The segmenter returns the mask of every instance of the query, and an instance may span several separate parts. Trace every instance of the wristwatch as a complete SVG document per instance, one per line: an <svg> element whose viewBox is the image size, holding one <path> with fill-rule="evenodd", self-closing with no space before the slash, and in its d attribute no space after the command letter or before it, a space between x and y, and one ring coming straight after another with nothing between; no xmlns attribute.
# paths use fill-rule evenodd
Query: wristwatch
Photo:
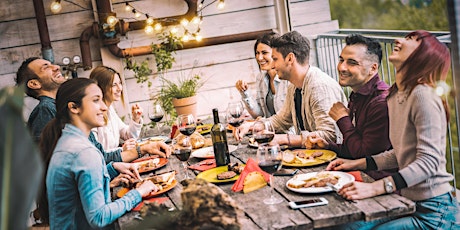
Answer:
<svg viewBox="0 0 460 230"><path fill-rule="evenodd" d="M138 154L138 158L140 158L144 155L141 153L141 150L139 144L137 147L136 145L136 149Z"/></svg>
<svg viewBox="0 0 460 230"><path fill-rule="evenodd" d="M386 193L393 193L395 189L393 183L390 181L388 177L384 177L386 178L383 178L384 184L384 186Z"/></svg>

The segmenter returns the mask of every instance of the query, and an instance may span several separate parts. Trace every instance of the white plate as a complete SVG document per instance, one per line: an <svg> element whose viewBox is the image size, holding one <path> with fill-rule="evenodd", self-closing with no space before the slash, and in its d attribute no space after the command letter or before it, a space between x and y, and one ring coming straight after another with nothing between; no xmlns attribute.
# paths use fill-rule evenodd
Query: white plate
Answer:
<svg viewBox="0 0 460 230"><path fill-rule="evenodd" d="M290 190L295 192L304 193L321 193L328 192L332 191L332 189L326 186L327 187L319 187L297 188L293 188L288 186L289 183L294 180L305 180L309 178L314 177L316 176L318 172L313 172L309 173L301 174L296 175L292 178L286 182L286 187ZM355 180L355 179L352 175L345 172L335 171L328 171L328 173L330 173L336 176L340 176L338 182L335 186L338 188L340 188L344 185Z"/></svg>
<svg viewBox="0 0 460 230"><path fill-rule="evenodd" d="M203 148L193 151L191 155L191 156L197 158L214 158L214 156L213 147L211 146ZM229 152L232 152L236 150L237 148L237 146L233 145L228 145Z"/></svg>

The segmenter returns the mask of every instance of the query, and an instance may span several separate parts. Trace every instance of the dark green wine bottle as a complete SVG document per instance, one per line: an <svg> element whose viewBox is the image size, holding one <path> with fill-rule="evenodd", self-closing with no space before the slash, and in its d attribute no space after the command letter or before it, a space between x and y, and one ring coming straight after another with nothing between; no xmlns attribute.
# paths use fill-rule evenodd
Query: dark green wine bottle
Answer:
<svg viewBox="0 0 460 230"><path fill-rule="evenodd" d="M211 133L214 153L216 164L217 166L221 166L228 165L230 162L230 158L227 141L226 131L226 127L222 124L219 121L219 117L218 110L219 109L215 108L211 111L213 111L214 125L212 126Z"/></svg>

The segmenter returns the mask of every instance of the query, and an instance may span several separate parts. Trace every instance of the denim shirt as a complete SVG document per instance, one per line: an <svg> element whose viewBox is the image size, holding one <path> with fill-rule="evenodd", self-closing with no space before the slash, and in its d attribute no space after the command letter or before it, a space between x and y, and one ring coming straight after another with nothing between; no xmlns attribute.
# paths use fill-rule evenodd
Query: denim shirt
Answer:
<svg viewBox="0 0 460 230"><path fill-rule="evenodd" d="M137 190L133 190L129 192L121 198L115 201L111 202L110 189L109 184L111 179L118 174L111 164L106 165L104 158L99 150L89 141L87 136L78 128L70 124L66 124L54 150L49 166L46 179L47 192L49 207L50 229L96 229L108 226L125 213L135 207L142 200L141 196Z"/></svg>
<svg viewBox="0 0 460 230"><path fill-rule="evenodd" d="M30 131L33 137L34 141L39 142L41 133L43 129L47 124L51 120L56 116L57 111L56 113L55 99L51 98L47 96L39 96L39 103L32 111L29 117L27 124Z"/></svg>

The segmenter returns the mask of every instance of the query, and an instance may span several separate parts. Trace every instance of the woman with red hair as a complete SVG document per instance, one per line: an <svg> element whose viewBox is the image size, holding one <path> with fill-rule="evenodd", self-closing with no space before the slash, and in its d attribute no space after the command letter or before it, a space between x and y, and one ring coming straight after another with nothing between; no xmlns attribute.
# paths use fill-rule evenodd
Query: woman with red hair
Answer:
<svg viewBox="0 0 460 230"><path fill-rule="evenodd" d="M400 190L402 196L412 200L416 203L416 212L410 215L398 218L389 218L368 222L361 221L341 226L346 229L459 229L460 215L457 201L452 194L453 189L449 182L453 180L453 176L446 171L446 132L449 116L449 111L444 99L435 92L437 83L446 79L450 66L450 54L448 48L429 32L420 30L412 32L402 38L395 40L393 52L389 57L397 71L395 84L391 87L388 102L390 130L390 140L394 149L375 155L355 160L337 159L328 165L327 170L382 170L394 168L399 168L398 172L371 183L353 182L346 185L340 189L339 194L347 199L363 199Z"/></svg>

